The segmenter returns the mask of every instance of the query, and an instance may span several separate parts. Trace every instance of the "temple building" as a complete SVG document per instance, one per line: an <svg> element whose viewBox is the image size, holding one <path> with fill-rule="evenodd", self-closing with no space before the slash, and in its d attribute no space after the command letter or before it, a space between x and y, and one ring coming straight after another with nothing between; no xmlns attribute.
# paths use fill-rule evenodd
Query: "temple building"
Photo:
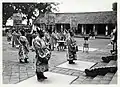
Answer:
<svg viewBox="0 0 120 87"><path fill-rule="evenodd" d="M103 11L101 12L92 12L76 13L51 13L43 15L44 14L39 15L33 23L35 25L39 26L41 28L50 30L54 30L58 32L60 32L66 29L66 30L71 29L73 29L75 33L76 34L80 34L85 35L91 33L89 32L94 32L96 36L97 35L110 35L110 33L111 33L113 29L117 27L117 12L115 11Z"/></svg>

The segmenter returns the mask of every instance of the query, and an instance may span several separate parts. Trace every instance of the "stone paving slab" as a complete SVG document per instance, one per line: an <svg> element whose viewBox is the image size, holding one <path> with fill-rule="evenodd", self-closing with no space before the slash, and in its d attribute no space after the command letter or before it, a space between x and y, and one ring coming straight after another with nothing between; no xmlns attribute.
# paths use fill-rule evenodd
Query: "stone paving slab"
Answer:
<svg viewBox="0 0 120 87"><path fill-rule="evenodd" d="M88 69L97 63L84 61L77 61L79 60L75 61L75 64L68 64L68 62L66 62L62 64L57 66L58 67L66 68L71 69L83 71L86 69Z"/></svg>
<svg viewBox="0 0 120 87"><path fill-rule="evenodd" d="M17 84L25 84L23 85L32 84L70 84L73 80L77 78L76 76L72 76L66 75L56 73L48 72L43 73L46 74L44 75L48 77L49 78L43 81L39 82L38 83L36 76L30 78L19 83Z"/></svg>
<svg viewBox="0 0 120 87"><path fill-rule="evenodd" d="M117 71L114 76L110 82L110 84L117 84L118 83L117 79L118 81L117 75Z"/></svg>
<svg viewBox="0 0 120 87"><path fill-rule="evenodd" d="M91 84L100 84L101 79L105 76L98 75L94 78L93 79L91 82Z"/></svg>
<svg viewBox="0 0 120 87"><path fill-rule="evenodd" d="M74 84L82 84L83 82L87 77L88 76L80 75L76 80L71 83Z"/></svg>
<svg viewBox="0 0 120 87"><path fill-rule="evenodd" d="M97 63L94 67L95 68L96 67L105 66L109 63L105 63L101 61Z"/></svg>
<svg viewBox="0 0 120 87"><path fill-rule="evenodd" d="M95 51L99 49L96 48L89 48L89 51ZM83 47L78 46L78 50L81 51L83 51Z"/></svg>
<svg viewBox="0 0 120 87"><path fill-rule="evenodd" d="M88 77L81 83L84 84L91 84L91 82L93 79L93 77Z"/></svg>
<svg viewBox="0 0 120 87"><path fill-rule="evenodd" d="M116 75L113 73L108 73L104 76L112 78L112 77Z"/></svg>
<svg viewBox="0 0 120 87"><path fill-rule="evenodd" d="M51 67L49 71L51 72L63 74L67 75L78 76L84 72L82 71L76 70L65 68L58 67L54 67L51 71Z"/></svg>

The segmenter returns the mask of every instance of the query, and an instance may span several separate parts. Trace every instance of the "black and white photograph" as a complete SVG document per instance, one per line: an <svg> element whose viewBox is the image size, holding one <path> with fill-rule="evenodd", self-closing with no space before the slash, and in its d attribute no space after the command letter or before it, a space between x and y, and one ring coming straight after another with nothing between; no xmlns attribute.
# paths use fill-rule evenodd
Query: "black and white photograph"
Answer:
<svg viewBox="0 0 120 87"><path fill-rule="evenodd" d="M50 0L22 1L18 2L17 0L12 1L8 0L3 0L1 3L2 7L1 11L2 16L1 21L2 41L1 39L2 45L2 84L8 84L29 85L33 84L42 85L52 85L56 84L65 85L83 85L87 84L96 85L118 85L118 43L117 45L118 39L118 8L118 0L60 0L48 1Z"/></svg>

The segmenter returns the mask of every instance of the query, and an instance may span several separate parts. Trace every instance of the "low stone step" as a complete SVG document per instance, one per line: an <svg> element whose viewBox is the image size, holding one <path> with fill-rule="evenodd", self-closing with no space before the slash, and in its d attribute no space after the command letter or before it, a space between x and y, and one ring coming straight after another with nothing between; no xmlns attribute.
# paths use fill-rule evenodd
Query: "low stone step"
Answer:
<svg viewBox="0 0 120 87"><path fill-rule="evenodd" d="M108 73L101 79L100 84L109 84L114 75L114 73Z"/></svg>
<svg viewBox="0 0 120 87"><path fill-rule="evenodd" d="M100 75L104 75L108 73L108 72L113 73L115 73L117 70L117 61L112 60L105 66L101 66L95 67L91 69L85 69L85 72L87 76L96 77L94 76Z"/></svg>
<svg viewBox="0 0 120 87"><path fill-rule="evenodd" d="M105 65L109 64L102 61L99 62L93 67L90 69L102 66L107 66Z"/></svg>
<svg viewBox="0 0 120 87"><path fill-rule="evenodd" d="M113 77L109 84L117 84L117 72L116 72Z"/></svg>
<svg viewBox="0 0 120 87"><path fill-rule="evenodd" d="M104 76L98 75L91 81L91 84L99 84L101 80Z"/></svg>
<svg viewBox="0 0 120 87"><path fill-rule="evenodd" d="M116 62L117 58L117 55L112 55L110 56L102 57L101 60L102 58L103 62L109 63L111 60L115 60Z"/></svg>
<svg viewBox="0 0 120 87"><path fill-rule="evenodd" d="M113 60L112 60L105 66L111 66L116 65L117 67L117 61Z"/></svg>
<svg viewBox="0 0 120 87"><path fill-rule="evenodd" d="M111 60L106 66L108 67L115 66L109 70L109 72L114 73L117 71L117 61L113 60Z"/></svg>
<svg viewBox="0 0 120 87"><path fill-rule="evenodd" d="M104 76L110 78L114 78L112 77L116 74L114 73L108 73Z"/></svg>
<svg viewBox="0 0 120 87"><path fill-rule="evenodd" d="M73 84L82 84L85 79L89 77L86 77L88 76L83 75L79 76L76 80L71 83ZM87 84L87 83L86 82L86 84Z"/></svg>
<svg viewBox="0 0 120 87"><path fill-rule="evenodd" d="M81 84L91 84L91 80L92 81L94 77L88 77L85 79L84 80Z"/></svg>

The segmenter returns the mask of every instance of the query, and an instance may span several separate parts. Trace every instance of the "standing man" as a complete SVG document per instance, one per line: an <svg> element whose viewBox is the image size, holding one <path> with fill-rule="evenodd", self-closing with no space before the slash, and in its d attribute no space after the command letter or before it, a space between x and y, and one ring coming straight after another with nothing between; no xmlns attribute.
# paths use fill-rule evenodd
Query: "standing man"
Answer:
<svg viewBox="0 0 120 87"><path fill-rule="evenodd" d="M36 55L36 70L37 80L40 81L42 79L46 79L48 78L44 76L44 72L48 71L49 66L48 68L48 62L51 56L51 53L49 47L48 49L45 41L43 37L44 37L44 32L41 30L39 30L37 29L38 36L36 37L33 43L35 49Z"/></svg>
<svg viewBox="0 0 120 87"><path fill-rule="evenodd" d="M69 31L69 36L66 41L67 43L68 48L68 52L67 55L68 53L68 58L69 64L74 64L76 63L72 61L74 60L78 60L77 59L76 51L77 52L76 46L76 42L74 38L74 33L71 31Z"/></svg>
<svg viewBox="0 0 120 87"><path fill-rule="evenodd" d="M7 34L7 40L9 44L11 44L12 34L11 35L11 30L7 30L9 31L5 34Z"/></svg>
<svg viewBox="0 0 120 87"><path fill-rule="evenodd" d="M28 58L29 59L28 55L29 51L29 44L27 38L25 36L25 31L21 30L21 35L19 39L20 46L19 47L19 54L18 52L19 56L19 59L20 63L28 63L29 62Z"/></svg>
<svg viewBox="0 0 120 87"><path fill-rule="evenodd" d="M18 41L20 34L18 31L19 30L14 30L12 34L12 38L13 36L12 41L12 47L14 47L17 46L15 47L19 46L19 42Z"/></svg>
<svg viewBox="0 0 120 87"><path fill-rule="evenodd" d="M28 30L26 34L26 37L29 43L30 47L32 46L32 37L31 30Z"/></svg>
<svg viewBox="0 0 120 87"><path fill-rule="evenodd" d="M111 33L111 42L113 46L113 52L115 52L116 54L117 50L117 29L116 28L112 30L114 31Z"/></svg>

